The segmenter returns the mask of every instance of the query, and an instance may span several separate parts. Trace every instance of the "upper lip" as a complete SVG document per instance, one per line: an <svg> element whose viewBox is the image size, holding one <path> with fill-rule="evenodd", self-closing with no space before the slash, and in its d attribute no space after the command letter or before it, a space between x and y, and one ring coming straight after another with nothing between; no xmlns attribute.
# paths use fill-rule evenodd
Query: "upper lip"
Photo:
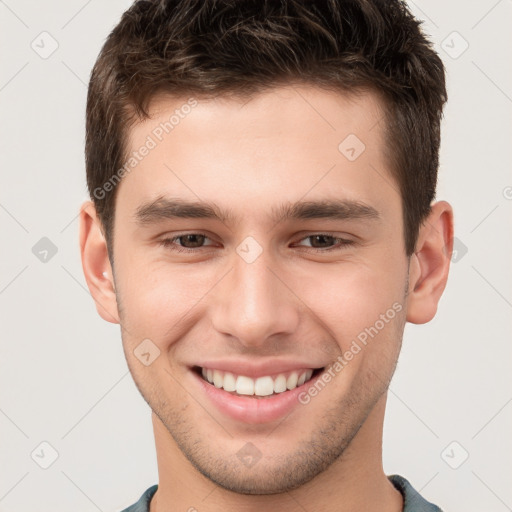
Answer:
<svg viewBox="0 0 512 512"><path fill-rule="evenodd" d="M273 359L256 361L238 360L230 359L232 360L210 360L201 362L194 365L203 368L217 369L226 372L230 372L236 375L243 375L249 377L254 378L288 372L295 370L308 369L316 369L323 368L327 365L313 365L310 360L279 360Z"/></svg>

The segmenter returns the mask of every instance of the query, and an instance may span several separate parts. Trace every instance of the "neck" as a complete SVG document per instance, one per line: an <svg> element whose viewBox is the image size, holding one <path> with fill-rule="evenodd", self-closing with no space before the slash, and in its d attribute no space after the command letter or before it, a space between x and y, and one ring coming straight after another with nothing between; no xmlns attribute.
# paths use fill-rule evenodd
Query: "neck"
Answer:
<svg viewBox="0 0 512 512"><path fill-rule="evenodd" d="M382 467L382 427L384 415L386 396L384 395L375 406L367 419L340 458L333 464L306 484L296 489L279 494L265 495L248 495L238 494L220 487L200 473L185 457L159 418L153 413L153 423L157 455L159 479L159 487L151 501L150 512L198 511L203 512L222 512L233 510L244 512L256 512L261 510L285 512L294 512L299 509L320 512L346 512L356 510L387 512L400 512L403 508L403 501L400 493L387 478Z"/></svg>

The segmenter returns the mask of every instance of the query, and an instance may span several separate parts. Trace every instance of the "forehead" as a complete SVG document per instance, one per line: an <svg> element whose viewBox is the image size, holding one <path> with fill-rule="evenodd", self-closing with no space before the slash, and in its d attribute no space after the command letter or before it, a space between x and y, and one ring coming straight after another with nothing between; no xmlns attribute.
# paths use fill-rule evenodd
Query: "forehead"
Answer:
<svg viewBox="0 0 512 512"><path fill-rule="evenodd" d="M249 215L249 206L267 210L283 200L294 202L302 198L310 200L322 198L359 200L371 204L372 200L376 209L386 194L396 195L397 190L384 158L384 110L382 100L373 92L352 94L330 91L311 86L283 86L266 91L247 99L224 96L208 99L162 95L155 97L150 106L150 118L131 127L127 139L126 156L133 161L121 182L118 195L132 210L165 194L196 200L203 198Z"/></svg>
<svg viewBox="0 0 512 512"><path fill-rule="evenodd" d="M238 136L243 136L246 128L251 128L250 137L255 136L255 131L259 130L261 136L271 136L281 129L288 128L291 134L296 135L298 121L304 135L313 132L320 135L331 132L338 132L335 139L346 129L353 128L361 137L378 126L383 127L384 111L384 100L382 95L370 90L336 91L303 84L278 86L250 96L241 93L237 96L225 94L212 98L195 97L191 95L176 97L163 93L158 94L152 98L149 108L151 118L155 121L169 121L174 111L175 115L171 123L175 128L192 113L195 120L203 122L210 127L221 128L220 132L210 133L210 137L231 129L236 129ZM151 126L151 120L146 120L130 129L129 140L133 142ZM373 135L379 136L379 127ZM193 101L196 106L189 108ZM197 124L193 129L198 132Z"/></svg>

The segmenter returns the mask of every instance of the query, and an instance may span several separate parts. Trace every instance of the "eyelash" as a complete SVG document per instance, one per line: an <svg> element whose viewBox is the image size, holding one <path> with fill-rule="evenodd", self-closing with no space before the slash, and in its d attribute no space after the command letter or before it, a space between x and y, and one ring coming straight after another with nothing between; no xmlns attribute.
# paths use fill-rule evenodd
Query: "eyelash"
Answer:
<svg viewBox="0 0 512 512"><path fill-rule="evenodd" d="M209 239L209 238L206 234L198 232L188 232L169 238L163 239L159 242L163 247L168 248L179 253L195 253L204 247L192 248L185 248L175 244L175 241L183 237L190 235L195 235L202 236ZM339 244L325 249L315 248L309 248L310 251L317 253L324 253L342 249L348 246L354 245L354 241L337 237L330 233L316 233L306 236L299 240L299 242L316 236L325 236L333 238Z"/></svg>

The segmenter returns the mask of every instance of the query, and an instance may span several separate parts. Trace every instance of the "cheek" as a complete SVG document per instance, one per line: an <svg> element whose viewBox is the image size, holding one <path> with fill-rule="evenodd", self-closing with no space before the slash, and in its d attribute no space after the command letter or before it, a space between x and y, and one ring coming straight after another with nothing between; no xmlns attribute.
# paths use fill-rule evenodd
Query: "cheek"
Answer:
<svg viewBox="0 0 512 512"><path fill-rule="evenodd" d="M189 326L190 319L194 317L201 307L201 300L214 286L218 278L212 268L203 267L188 265L176 266L165 262L137 263L133 257L118 262L119 268L119 280L121 284L118 288L118 292L122 305L122 318L123 324L129 332L130 337L146 337L152 339L159 345L171 342Z"/></svg>
<svg viewBox="0 0 512 512"><path fill-rule="evenodd" d="M302 300L314 311L316 316L342 341L350 340L366 328L371 326L396 303L401 303L403 299L404 278L400 273L399 268L384 268L375 266L352 264L342 264L337 267L332 266L329 271L316 274L311 273L296 277L296 286L300 286ZM394 310L389 313L394 315L397 306Z"/></svg>
<svg viewBox="0 0 512 512"><path fill-rule="evenodd" d="M378 265L340 265L338 270L330 270L328 279L318 279L302 277L301 294L304 301L315 313L313 321L323 329L327 329L325 335L338 345L344 378L337 382L342 388L359 385L364 379L386 382L393 369L401 344L404 312L403 295L404 278L401 274L403 269L398 265L388 269Z"/></svg>

